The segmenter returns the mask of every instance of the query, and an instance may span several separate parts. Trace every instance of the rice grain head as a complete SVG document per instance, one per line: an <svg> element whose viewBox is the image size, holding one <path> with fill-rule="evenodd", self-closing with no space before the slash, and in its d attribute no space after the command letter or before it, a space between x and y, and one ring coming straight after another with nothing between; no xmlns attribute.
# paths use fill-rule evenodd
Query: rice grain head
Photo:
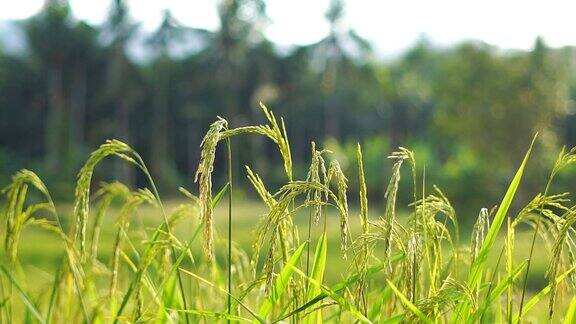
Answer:
<svg viewBox="0 0 576 324"><path fill-rule="evenodd" d="M347 199L347 190L348 186L347 184L348 180L342 171L340 165L337 161L332 161L329 166L327 176L327 182L325 185L328 187L333 178L336 182L337 188L337 199L335 202L338 208L340 217L341 250L342 255L344 259L347 259L347 254L349 235L350 230L349 227L349 213Z"/></svg>
<svg viewBox="0 0 576 324"><path fill-rule="evenodd" d="M211 125L201 144L201 156L198 168L195 177L195 182L199 184L199 199L201 220L204 225L204 251L210 262L214 259L213 243L214 239L214 225L212 205L212 177L217 145L221 139L222 133L227 127L227 121L221 118Z"/></svg>
<svg viewBox="0 0 576 324"><path fill-rule="evenodd" d="M94 169L100 161L109 156L116 156L130 163L142 168L136 152L126 144L117 140L108 140L96 150L92 152L89 158L78 174L78 178L75 191L75 196L73 213L74 217L75 225L71 236L74 242L80 241L80 249L81 261L84 262L86 253L86 227L89 211L90 187Z"/></svg>
<svg viewBox="0 0 576 324"><path fill-rule="evenodd" d="M6 253L11 264L16 263L21 232L27 225L35 225L49 229L57 233L60 237L65 238L54 204L46 186L34 172L24 169L17 172L12 178L10 185L0 191L0 195L6 196L7 200L5 215L6 219L5 248ZM47 202L32 204L24 209L29 186L31 186L39 191L45 198ZM36 212L45 211L56 218L57 224L53 224L46 219L35 220L33 217Z"/></svg>

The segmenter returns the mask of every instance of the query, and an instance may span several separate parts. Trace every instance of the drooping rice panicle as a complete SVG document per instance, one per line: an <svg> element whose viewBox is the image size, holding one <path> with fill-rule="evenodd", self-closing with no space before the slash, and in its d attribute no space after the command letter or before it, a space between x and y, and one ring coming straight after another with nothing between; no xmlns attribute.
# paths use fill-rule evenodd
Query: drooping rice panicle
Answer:
<svg viewBox="0 0 576 324"><path fill-rule="evenodd" d="M358 167L358 173L360 208L360 223L362 231L360 237L359 246L360 253L357 254L356 261L359 272L358 290L356 299L358 308L360 303L365 314L367 311L367 292L366 273L368 265L368 260L370 251L368 246L369 242L369 234L368 203L366 183L361 146L357 143L356 155Z"/></svg>
<svg viewBox="0 0 576 324"><path fill-rule="evenodd" d="M34 172L24 169L17 172L12 178L12 183L0 191L0 194L6 196L7 202L5 214L6 219L5 248L6 253L11 264L16 263L21 231L28 225L35 224L48 229L58 234L61 238L66 239L52 199L45 185L42 181ZM29 186L31 186L40 192L47 201L44 203L34 203L25 208L25 203L27 196ZM39 212L46 212L55 218L56 224L44 221L34 221L33 216Z"/></svg>
<svg viewBox="0 0 576 324"><path fill-rule="evenodd" d="M336 204L337 204L340 216L341 251L344 259L348 256L346 254L348 247L348 242L350 229L349 228L349 221L347 195L348 181L341 169L340 164L336 161L332 161L329 166L326 185L328 186L332 179L335 179L337 186L337 198Z"/></svg>
<svg viewBox="0 0 576 324"><path fill-rule="evenodd" d="M134 151L126 144L116 140L108 140L105 144L101 145L96 151L92 152L89 158L79 172L75 192L74 208L73 212L75 224L72 235L74 242L80 241L80 254L83 262L86 254L86 226L89 213L89 203L91 186L91 182L95 166L102 160L109 156L116 156L137 166L142 167L136 156Z"/></svg>
<svg viewBox="0 0 576 324"><path fill-rule="evenodd" d="M201 215L201 220L204 225L204 253L208 256L208 260L212 261L214 257L213 245L214 227L212 204L212 175L214 168L214 163L217 145L222 136L222 132L227 128L227 121L223 119L219 119L211 125L201 144L201 155L199 165L195 177L195 181L199 186L199 199Z"/></svg>

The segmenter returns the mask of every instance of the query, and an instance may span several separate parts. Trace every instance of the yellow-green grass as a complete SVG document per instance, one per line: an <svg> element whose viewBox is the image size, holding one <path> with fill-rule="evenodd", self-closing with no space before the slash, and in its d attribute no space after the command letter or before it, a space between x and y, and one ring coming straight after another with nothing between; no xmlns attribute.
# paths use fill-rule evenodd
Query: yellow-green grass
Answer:
<svg viewBox="0 0 576 324"><path fill-rule="evenodd" d="M62 241L52 233L36 227L31 227L23 231L19 251L19 258L26 274L26 284L31 291L39 295L49 289L57 266L64 256ZM242 249L250 253L256 223L260 217L268 211L265 205L260 201L243 199L234 202L233 219L234 242L240 245ZM329 212L327 227L328 249L325 282L330 285L342 280L347 268L352 266L350 259L344 261L340 252L340 230L338 216L333 212ZM545 273L550 261L550 256L542 241L538 238L528 285L528 299L548 283ZM214 212L216 223L216 259L224 269L226 257L227 203L224 199L217 206ZM103 224L99 250L99 259L103 262L109 262L114 243L114 236L117 230L115 220L112 216L117 214L119 207L113 206ZM131 222L131 228L145 228L150 234L154 227L162 223L162 216L158 208L145 205L139 208L137 215ZM515 261L519 263L528 257L531 236L531 232L518 232L516 236ZM547 322L547 297L528 313L525 319L529 322L533 321L541 323ZM189 237L192 230L200 221L197 214L174 229L178 237L184 240ZM350 212L351 219L350 225L353 236L360 232L359 210L353 207ZM502 234L489 258L489 271L496 265L498 254L505 242ZM307 214L301 214L296 217L301 239L304 240L308 225ZM72 206L67 203L56 204L64 222L72 211ZM167 200L164 206L170 211L189 201L181 200ZM202 258L202 244L200 239L192 247L195 257ZM558 308L560 315L568 306L569 298L562 298ZM320 234L322 225L312 225L317 228L313 232L313 247ZM370 219L379 218L379 211L370 212ZM520 280L515 284L520 288ZM520 298L518 290L516 298ZM382 288L386 283L382 282Z"/></svg>

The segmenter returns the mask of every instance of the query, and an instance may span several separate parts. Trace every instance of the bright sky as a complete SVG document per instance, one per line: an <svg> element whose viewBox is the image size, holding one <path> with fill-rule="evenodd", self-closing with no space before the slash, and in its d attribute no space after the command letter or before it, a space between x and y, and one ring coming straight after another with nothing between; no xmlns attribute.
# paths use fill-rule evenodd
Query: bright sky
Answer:
<svg viewBox="0 0 576 324"><path fill-rule="evenodd" d="M467 39L477 39L507 49L529 49L538 35L543 36L547 44L553 46L576 45L576 22L573 18L576 8L576 0L550 0L544 1L522 0L485 0L481 1L457 0L401 0L395 1L373 0L348 0L346 4L345 21L361 35L372 42L380 54L387 55L397 54L410 46L424 34L435 44L448 45ZM323 16L330 0L267 0L267 12L272 21L266 32L270 40L283 45L313 43L327 34L328 27ZM185 25L213 30L218 28L215 0L129 0L131 15L143 24L144 29L153 30L160 22L163 10L169 8L177 19ZM111 0L70 0L74 14L79 18L94 23L101 23L106 16ZM0 0L0 19L23 19L38 11L45 0Z"/></svg>

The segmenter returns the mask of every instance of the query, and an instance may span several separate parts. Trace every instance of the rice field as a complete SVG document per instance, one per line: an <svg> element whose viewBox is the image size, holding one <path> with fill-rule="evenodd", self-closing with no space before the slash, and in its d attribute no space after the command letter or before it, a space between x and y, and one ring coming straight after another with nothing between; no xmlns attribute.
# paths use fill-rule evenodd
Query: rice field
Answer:
<svg viewBox="0 0 576 324"><path fill-rule="evenodd" d="M394 162L383 209L369 203L360 144L357 149L357 173L344 175L337 161L330 158L330 152L312 144L310 167L306 177L296 178L292 171L291 150L283 120L261 105L268 124L233 128L221 117L213 123L202 142L201 159L196 176L197 188L181 188L181 199L163 200L145 163L127 144L112 139L92 153L79 173L73 205L53 203L49 189L33 171L20 170L1 193L4 241L0 278L0 321L42 323L122 323L145 322L180 323L213 322L381 322L465 323L574 322L576 317L576 299L573 286L576 282L575 238L576 208L570 204L570 193L554 193L554 178L560 171L576 165L576 149L560 151L545 188L517 213L509 212L535 141L527 147L527 152L496 208L480 210L470 235L462 235L455 209L440 188L427 184L425 174L416 174L418 157L404 147L388 155ZM261 201L236 199L232 170L235 136L263 136L276 143L287 182L273 193L256 171L247 167L244 174ZM91 178L100 161L111 158L121 159L137 168L148 178L148 188L132 189L118 182L94 184ZM227 149L228 183L222 188L213 187L212 178L218 145ZM400 174L411 175L413 193L410 206L396 206ZM358 177L359 189L347 186L350 177ZM349 206L352 195L359 206Z"/></svg>

